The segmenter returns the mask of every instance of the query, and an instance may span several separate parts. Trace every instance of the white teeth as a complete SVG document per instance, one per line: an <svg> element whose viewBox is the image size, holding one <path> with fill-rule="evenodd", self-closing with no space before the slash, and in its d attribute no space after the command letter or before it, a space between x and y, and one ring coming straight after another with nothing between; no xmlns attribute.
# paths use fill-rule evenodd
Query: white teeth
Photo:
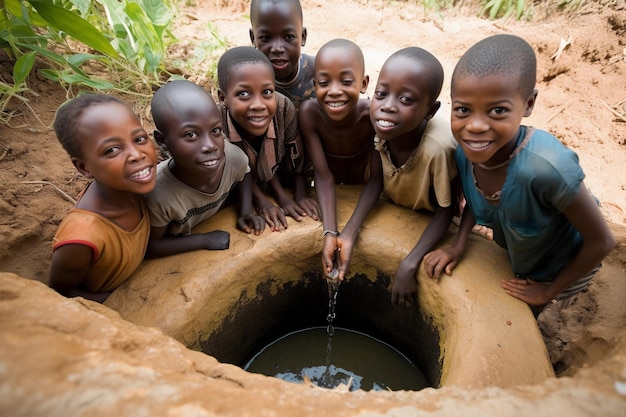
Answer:
<svg viewBox="0 0 626 417"><path fill-rule="evenodd" d="M467 146L473 149L482 149L490 145L491 142L472 142L468 141L467 143L466 141Z"/></svg>
<svg viewBox="0 0 626 417"><path fill-rule="evenodd" d="M204 161L203 165L208 166L213 166L217 165L218 161L219 160L213 160L205 162Z"/></svg>
<svg viewBox="0 0 626 417"><path fill-rule="evenodd" d="M377 120L377 124L381 127L391 127L396 125L397 124L386 120Z"/></svg>
<svg viewBox="0 0 626 417"><path fill-rule="evenodd" d="M346 104L346 102L331 102L327 103L327 105L332 108L337 108L342 106Z"/></svg>
<svg viewBox="0 0 626 417"><path fill-rule="evenodd" d="M256 123L263 122L265 119L265 117L251 117L248 119L252 122Z"/></svg>
<svg viewBox="0 0 626 417"><path fill-rule="evenodd" d="M130 178L137 179L147 177L149 176L151 171L151 167L148 167L131 175Z"/></svg>

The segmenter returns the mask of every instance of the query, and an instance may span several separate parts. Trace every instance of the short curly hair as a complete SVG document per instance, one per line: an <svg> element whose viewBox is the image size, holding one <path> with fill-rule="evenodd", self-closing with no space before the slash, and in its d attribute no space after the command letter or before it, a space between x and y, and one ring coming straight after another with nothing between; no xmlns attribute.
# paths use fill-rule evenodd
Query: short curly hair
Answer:
<svg viewBox="0 0 626 417"><path fill-rule="evenodd" d="M480 77L492 75L509 75L517 77L518 91L525 96L532 94L536 84L537 63L534 50L525 40L518 36L507 34L498 34L486 38L478 42L465 52L456 65L452 77L452 86L457 76L467 76Z"/></svg>
<svg viewBox="0 0 626 417"><path fill-rule="evenodd" d="M361 49L357 44L350 40L341 38L336 38L325 43L318 51L317 56L321 56L324 51L328 49L339 48L345 49L351 51L355 54L356 62L359 70L363 73L365 72L365 65L364 56Z"/></svg>
<svg viewBox="0 0 626 417"><path fill-rule="evenodd" d="M224 93L226 93L233 73L241 66L247 64L261 64L266 66L271 72L273 80L274 76L274 71L270 60L264 53L251 46L238 46L230 49L223 53L218 62L217 68L219 89Z"/></svg>
<svg viewBox="0 0 626 417"><path fill-rule="evenodd" d="M57 138L70 157L81 157L79 138L77 132L80 121L83 114L86 110L94 106L110 103L117 103L129 107L126 103L120 99L114 96L98 93L86 93L70 100L60 106L56 113L53 125Z"/></svg>
<svg viewBox="0 0 626 417"><path fill-rule="evenodd" d="M266 3L270 3L276 5L286 3L293 7L296 13L296 15L300 20L301 25L303 21L303 15L302 8L301 4L299 0L252 0L250 4L250 19L253 26L255 26L258 18L259 10L261 4Z"/></svg>
<svg viewBox="0 0 626 417"><path fill-rule="evenodd" d="M411 60L425 68L430 80L428 95L430 100L434 102L438 98L442 88L444 79L444 70L439 60L432 54L423 48L415 47L407 47L397 51L390 56L385 62L390 61L396 57L404 57Z"/></svg>

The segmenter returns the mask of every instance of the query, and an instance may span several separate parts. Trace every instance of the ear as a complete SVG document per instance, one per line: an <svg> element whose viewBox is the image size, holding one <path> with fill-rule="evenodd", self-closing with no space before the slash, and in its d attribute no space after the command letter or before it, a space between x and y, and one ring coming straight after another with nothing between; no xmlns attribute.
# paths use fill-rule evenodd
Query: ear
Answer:
<svg viewBox="0 0 626 417"><path fill-rule="evenodd" d="M257 46L255 44L255 39L254 32L252 28L250 28L249 31L250 40L251 40L253 46Z"/></svg>
<svg viewBox="0 0 626 417"><path fill-rule="evenodd" d="M226 96L224 92L220 89L218 89L218 98L223 107L227 108Z"/></svg>
<svg viewBox="0 0 626 417"><path fill-rule="evenodd" d="M153 133L154 138L157 143L163 148L166 150L167 150L167 146L166 141L164 136L160 131L156 130L154 130Z"/></svg>
<svg viewBox="0 0 626 417"><path fill-rule="evenodd" d="M362 80L362 83L360 91L363 94L365 94L368 86L369 84L369 76L367 75L365 75Z"/></svg>
<svg viewBox="0 0 626 417"><path fill-rule="evenodd" d="M433 118L436 113L439 109L441 105L441 102L439 101L435 101L431 106L428 111L424 118L425 120L429 120Z"/></svg>
<svg viewBox="0 0 626 417"><path fill-rule="evenodd" d="M70 159L72 163L76 168L85 178L89 179L93 178L92 174L89 171L85 163L79 158L75 157L71 157Z"/></svg>
<svg viewBox="0 0 626 417"><path fill-rule="evenodd" d="M302 39L301 46L304 47L306 43L307 35L307 31L306 27L303 27L302 30Z"/></svg>
<svg viewBox="0 0 626 417"><path fill-rule="evenodd" d="M526 106L525 110L524 117L529 117L532 113L536 100L538 94L538 90L534 89L531 95L527 98L526 102Z"/></svg>

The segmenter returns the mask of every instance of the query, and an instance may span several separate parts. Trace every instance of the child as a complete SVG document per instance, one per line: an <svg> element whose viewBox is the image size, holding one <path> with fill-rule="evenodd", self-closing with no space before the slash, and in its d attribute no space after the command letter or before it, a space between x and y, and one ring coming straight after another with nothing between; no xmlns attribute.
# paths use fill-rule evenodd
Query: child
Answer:
<svg viewBox="0 0 626 417"><path fill-rule="evenodd" d="M133 111L122 101L114 97L101 94L86 94L71 100L58 109L54 123L54 128L58 139L70 157L71 161L80 173L92 180L82 193L75 207L71 209L62 221L54 237L49 286L67 297L79 296L103 303L113 290L129 277L142 262L148 241L150 228L148 211L138 195L150 192L155 186L157 157L154 146Z"/></svg>
<svg viewBox="0 0 626 417"><path fill-rule="evenodd" d="M408 47L395 52L386 61L381 70L370 107L370 116L376 132L376 165L382 164L382 170L371 170L379 175L370 177L370 182L376 182L369 195L362 194L353 215L337 239L339 247L351 249L341 251L342 261L340 274L349 262L352 249L362 222L376 201L382 187L386 196L396 204L415 210L427 210L435 214L414 247L400 264L395 274L392 290L392 302L409 304L415 300L417 284L416 279L417 269L423 257L446 233L458 203L459 188L454 154L456 143L451 133L449 121L435 115L441 104L437 100L443 84L444 72L440 62L426 50L416 47Z"/></svg>
<svg viewBox="0 0 626 417"><path fill-rule="evenodd" d="M252 189L254 201L261 215L274 231L288 228L285 214L292 217L300 222L305 215L317 220L319 216L319 209L315 200L307 196L302 171L303 164L302 147L297 121L297 111L293 103L283 95L275 92L274 74L271 63L263 53L252 47L244 47L231 48L221 56L218 62L218 93L222 110L222 121L226 136L233 143L243 149L248 157L254 182ZM280 180L293 182L295 201L289 198ZM280 207L270 202L261 188L270 190Z"/></svg>
<svg viewBox="0 0 626 417"><path fill-rule="evenodd" d="M333 269L334 257L336 252L346 248L339 247L336 215L336 205L335 184L364 184L370 171L380 169L380 163L369 166L374 154L374 130L369 117L370 99L361 99L359 95L366 92L369 78L365 73L364 57L360 48L354 43L345 39L335 39L323 45L317 53L315 65L315 85L317 100L308 100L302 103L299 110L299 121L304 140L314 169L315 185L322 215L324 244L322 252L322 261L327 274ZM376 183L368 182L366 187L376 187ZM373 195L369 190L364 190L362 195ZM374 177L379 178L380 172L371 172ZM342 280L346 269L342 268L340 275ZM340 262L347 262L342 252Z"/></svg>
<svg viewBox="0 0 626 417"><path fill-rule="evenodd" d="M306 54L301 54L301 48L305 46L307 35L307 31L303 24L303 17L301 5L299 0L252 0L250 6L250 17L251 23L250 38L254 46L266 55L270 60L274 70L276 90L287 97L298 107L302 101L315 97L314 76L314 57Z"/></svg>
<svg viewBox="0 0 626 417"><path fill-rule="evenodd" d="M247 157L242 150L224 140L220 113L211 95L200 86L185 80L168 82L156 92L151 103L151 109L156 128L154 135L157 142L171 154L171 158L160 163L157 168L157 177L155 189L145 196L151 219L151 234L146 254L147 258L166 256L183 252L201 249L216 250L227 249L229 245L229 233L220 230L198 234L191 234L192 228L214 215L223 205L233 188L238 187L240 196L238 227L247 233L261 234L265 226L264 219L252 213L251 182Z"/></svg>
<svg viewBox="0 0 626 417"><path fill-rule="evenodd" d="M459 145L456 151L456 159L465 197L467 202L457 237L450 248L435 251L425 257L425 267L429 276L438 278L443 270L449 275L463 252L469 231L475 221L492 229L494 240L508 251L515 277L502 281L502 287L506 293L529 304L537 315L550 300L565 300L584 289L599 268L602 260L614 247L615 241L593 197L583 183L584 174L579 164L577 155L547 132L520 124L523 117L530 116L536 100L536 58L532 47L521 38L511 35L495 35L478 42L461 57L453 73L451 87L452 110L451 123L453 134Z"/></svg>

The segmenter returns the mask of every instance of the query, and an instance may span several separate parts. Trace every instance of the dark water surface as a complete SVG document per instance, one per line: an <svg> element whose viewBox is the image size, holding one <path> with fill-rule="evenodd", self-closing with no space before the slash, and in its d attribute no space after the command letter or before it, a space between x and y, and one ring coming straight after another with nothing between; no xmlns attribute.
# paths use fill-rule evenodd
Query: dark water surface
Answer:
<svg viewBox="0 0 626 417"><path fill-rule="evenodd" d="M244 366L244 370L278 378L286 381L299 383L303 382L305 377L318 386L329 388L334 388L341 384L348 384L351 377L350 390L419 390L430 386L424 374L401 353L389 345L363 333L336 327L333 337L329 337L326 327L314 327L290 333L267 345Z"/></svg>

